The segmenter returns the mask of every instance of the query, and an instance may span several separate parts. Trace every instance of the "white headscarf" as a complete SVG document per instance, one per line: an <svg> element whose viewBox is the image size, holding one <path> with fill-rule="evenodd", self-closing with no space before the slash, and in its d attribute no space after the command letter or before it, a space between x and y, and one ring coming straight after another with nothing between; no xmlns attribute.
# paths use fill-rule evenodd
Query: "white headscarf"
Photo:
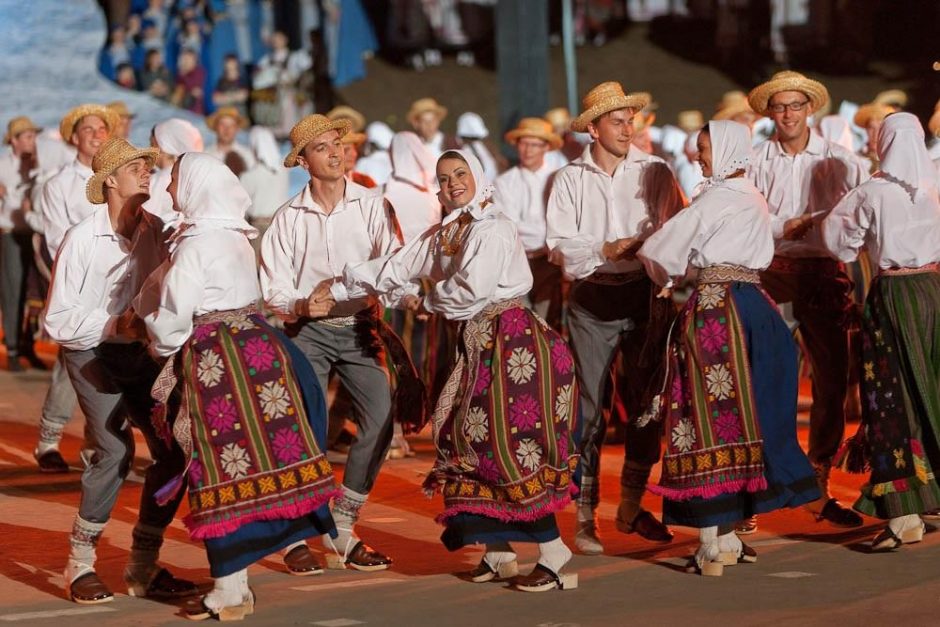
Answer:
<svg viewBox="0 0 940 627"><path fill-rule="evenodd" d="M462 138L473 139L485 139L489 134L488 130L481 116L472 112L467 112L458 117L457 123L457 135Z"/></svg>
<svg viewBox="0 0 940 627"><path fill-rule="evenodd" d="M251 204L250 197L233 172L219 158L203 153L186 153L179 158L177 198L183 225L188 225L180 235L185 237L209 230L227 229L241 231L250 239L256 238L259 232L244 219Z"/></svg>
<svg viewBox="0 0 940 627"><path fill-rule="evenodd" d="M172 118L156 125L153 131L157 144L161 151L174 157L189 152L202 152L204 148L202 136L196 127L188 121L177 118Z"/></svg>
<svg viewBox="0 0 940 627"><path fill-rule="evenodd" d="M880 172L876 175L896 183L904 189L915 203L937 197L938 182L936 168L929 156L926 148L924 131L917 117L910 113L899 112L888 115L884 120L880 129L878 140L878 153L880 161Z"/></svg>
<svg viewBox="0 0 940 627"><path fill-rule="evenodd" d="M249 132L249 145L259 163L263 165L271 171L276 173L283 167L282 163L283 159L280 152L277 142L271 130L262 126L253 126Z"/></svg>
<svg viewBox="0 0 940 627"><path fill-rule="evenodd" d="M445 225L464 213L469 213L479 220L485 213L491 212L495 209L492 198L495 190L490 181L486 178L482 164L471 152L465 149L445 151L438 160L438 163L447 158L452 158L455 154L460 156L468 165L476 186L475 194L471 201L467 204L451 211L441 224Z"/></svg>
<svg viewBox="0 0 940 627"><path fill-rule="evenodd" d="M389 150L395 132L384 122L377 121L369 124L366 129L367 141L373 144L380 150Z"/></svg>
<svg viewBox="0 0 940 627"><path fill-rule="evenodd" d="M707 126L711 142L712 164L712 176L698 186L694 195L698 195L709 188L722 183L729 176L742 169L746 169L751 151L751 133L748 127L740 123L728 120L711 120Z"/></svg>
<svg viewBox="0 0 940 627"><path fill-rule="evenodd" d="M392 177L429 191L435 187L435 173L436 163L431 152L416 134L412 132L406 131L395 134L391 142L390 152L392 164Z"/></svg>
<svg viewBox="0 0 940 627"><path fill-rule="evenodd" d="M822 137L828 141L841 146L854 153L852 133L848 121L839 115L828 115L823 117L819 124L819 130Z"/></svg>

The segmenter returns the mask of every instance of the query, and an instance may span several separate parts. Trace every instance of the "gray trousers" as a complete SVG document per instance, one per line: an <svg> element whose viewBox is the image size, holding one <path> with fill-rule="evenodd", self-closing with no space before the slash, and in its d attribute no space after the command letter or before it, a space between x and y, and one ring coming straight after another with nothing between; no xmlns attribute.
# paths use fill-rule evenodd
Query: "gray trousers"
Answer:
<svg viewBox="0 0 940 627"><path fill-rule="evenodd" d="M625 455L621 483L622 487L644 487L651 467L658 461L660 453L660 433L658 428L636 428L634 420L643 410L644 392L648 389L658 363L641 364L641 353L648 333L652 284L647 278L622 285L600 285L584 281L574 282L569 299L568 326L580 386L583 421L581 448L581 471L582 479L580 503L595 509L599 502L600 454L607 428L605 400L609 398L607 386L611 385L614 361L618 356L624 360L625 380L616 382L621 386L618 392L624 401L628 415L626 430Z"/></svg>
<svg viewBox="0 0 940 627"><path fill-rule="evenodd" d="M0 235L0 312L2 318L4 341L9 356L14 356L19 353L21 346L26 285L26 261L32 253L29 243L29 235L3 231Z"/></svg>
<svg viewBox="0 0 940 627"><path fill-rule="evenodd" d="M77 401L75 390L69 376L65 363L65 349L61 349L52 369L50 384L43 404L39 427L39 444L49 446L57 446L61 440L64 429L74 412ZM93 443L86 422L85 437L88 444Z"/></svg>
<svg viewBox="0 0 940 627"><path fill-rule="evenodd" d="M370 493L387 452L393 435L390 382L385 362L384 350L377 334L374 321L360 320L354 327L336 327L312 321L288 329L288 334L309 360L315 371L322 390L327 390L330 372L335 371L352 400L357 431L356 439L350 448L343 478L343 485L353 491L363 494Z"/></svg>
<svg viewBox="0 0 940 627"><path fill-rule="evenodd" d="M157 505L154 495L157 490L182 471L184 464L183 453L173 440L168 443L156 434L150 420L150 410L154 404L149 393L159 369L140 343L132 344L103 344L94 349L79 351L63 349L64 361L86 419L87 430L92 439L95 453L82 475L82 489L79 516L86 521L97 523L107 522L134 457L134 442L130 426L136 426L145 437L153 462L147 470L140 503L139 522L163 529L171 522L185 490L181 490L175 499L163 506Z"/></svg>

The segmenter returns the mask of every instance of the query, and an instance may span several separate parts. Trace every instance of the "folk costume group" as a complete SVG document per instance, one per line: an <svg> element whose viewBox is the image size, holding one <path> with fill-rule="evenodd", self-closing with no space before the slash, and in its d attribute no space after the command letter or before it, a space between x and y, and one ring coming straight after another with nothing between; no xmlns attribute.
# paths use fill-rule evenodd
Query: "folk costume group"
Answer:
<svg viewBox="0 0 940 627"><path fill-rule="evenodd" d="M484 556L466 578L477 583L506 580L525 592L578 586L554 514L576 501L576 546L584 555L604 552L597 522L601 454L611 396L622 398L629 416L616 527L658 543L672 540L669 524L699 528L700 543L686 570L709 576L758 557L735 532L754 528L756 515L798 505L839 527L859 527L862 517L830 496L827 479L834 463L871 474L854 509L889 522L872 543L880 551L922 538L921 514L940 507L934 464L940 463L940 209L937 176L916 117L900 112L885 117L877 142L879 169L870 179L844 149L809 132L805 119L829 99L822 84L786 71L750 92L750 108L775 120L777 135L752 150L750 128L732 120L709 121L697 135L703 179L689 203L665 162L633 146L634 117L650 100L607 81L590 91L570 129L591 135L583 154L552 175L542 158L563 143L546 121L527 117L506 137L519 148L521 164L491 184L473 151L440 149L434 163L413 163L417 135L392 144L401 190L385 197L352 181L345 168L344 141L351 121L312 114L292 128L286 166L306 169L310 182L273 214L260 246L260 271L251 242L260 232L245 219L252 199L222 160L181 146L173 155L110 137L113 113L95 105L79 106L62 120L62 136L77 146L80 157L52 188L67 214L47 236L55 261L45 320L85 415L93 451L84 473L66 573L67 595L80 604L107 602L114 596L95 570L96 548L134 456L132 428L142 431L151 454L124 579L132 595L171 598L196 595L197 587L159 566L159 547L184 495L188 497L187 529L205 546L214 588L185 606L189 618L240 619L256 609L246 568L275 552L295 576L323 572L307 540L319 535L330 568L389 569L393 559L360 540L355 527L391 445L396 417L411 431L423 427L422 417L402 418L409 401L408 369L387 366L402 358L401 344L381 316L382 306L449 321L455 329L446 377L429 413L436 456L423 490L444 497L442 544L449 550L481 544ZM864 307L860 369L863 423L841 452L848 371L849 288L844 266L863 250L879 269ZM324 391L331 373L339 377L355 408L357 433L339 483L325 455L327 419ZM809 456L797 443L797 347L776 303L793 302L814 371ZM519 574L513 543L536 542L540 558L531 573ZM640 506L646 490L663 497L663 521ZM570 280L563 334L558 284ZM692 289L680 310L671 297L685 285ZM159 157L162 183L154 190L150 174ZM284 320L283 330L269 324L265 310ZM661 461L659 482L650 484L652 468ZM425 196L436 180L436 205ZM147 211L155 197L163 211Z"/></svg>

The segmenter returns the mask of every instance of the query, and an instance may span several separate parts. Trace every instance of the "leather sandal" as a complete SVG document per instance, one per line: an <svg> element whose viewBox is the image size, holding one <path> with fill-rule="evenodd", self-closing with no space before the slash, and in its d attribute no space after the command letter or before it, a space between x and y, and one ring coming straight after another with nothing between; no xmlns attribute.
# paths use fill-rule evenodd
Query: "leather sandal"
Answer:
<svg viewBox="0 0 940 627"><path fill-rule="evenodd" d="M864 523L862 517L857 513L841 504L836 498L830 498L825 504L821 511L817 513L813 512L817 523L825 520L836 527L852 528L861 527Z"/></svg>
<svg viewBox="0 0 940 627"><path fill-rule="evenodd" d="M391 558L373 549L360 540L356 543L348 554L342 556L337 552L326 555L327 565L329 569L343 569L347 567L366 572L371 572L388 569L392 563Z"/></svg>
<svg viewBox="0 0 940 627"><path fill-rule="evenodd" d="M286 568L289 574L297 576L310 576L323 574L324 570L322 565L315 554L311 551L307 545L299 545L287 553L283 559Z"/></svg>
<svg viewBox="0 0 940 627"><path fill-rule="evenodd" d="M513 584L516 589L527 592L542 592L554 589L566 590L578 588L578 575L575 573L570 574L564 573L558 574L540 563L537 563L532 572L527 575L522 575L518 576L513 580Z"/></svg>
<svg viewBox="0 0 940 627"><path fill-rule="evenodd" d="M756 515L738 522L735 526L734 532L738 535L750 535L756 533L758 528L757 517Z"/></svg>
<svg viewBox="0 0 940 627"><path fill-rule="evenodd" d="M107 586L100 578L95 571L91 571L77 578L68 585L67 592L69 599L74 602L79 604L88 605L106 603L113 601L114 595Z"/></svg>
<svg viewBox="0 0 940 627"><path fill-rule="evenodd" d="M464 575L470 581L476 583L484 583L492 581L500 581L514 578L518 576L518 562L514 560L502 563L495 569L483 558L478 566Z"/></svg>
<svg viewBox="0 0 940 627"><path fill-rule="evenodd" d="M665 524L658 520L647 510L641 508L631 523L626 522L619 517L619 510L615 523L618 530L626 534L636 533L645 539L653 542L665 544L670 542L674 539L674 534Z"/></svg>
<svg viewBox="0 0 940 627"><path fill-rule="evenodd" d="M67 463L57 449L50 449L44 453L36 456L38 467L41 473L57 474L64 473L68 473L70 469Z"/></svg>
<svg viewBox="0 0 940 627"><path fill-rule="evenodd" d="M194 582L174 577L166 568L161 568L147 585L138 582L126 581L128 588L128 595L134 597L161 599L171 599L192 596L198 593L198 588Z"/></svg>
<svg viewBox="0 0 940 627"><path fill-rule="evenodd" d="M898 548L904 544L910 544L922 541L925 530L925 526L922 522L919 527L905 530L898 537L890 527L886 526L872 541L871 552L887 552Z"/></svg>
<svg viewBox="0 0 940 627"><path fill-rule="evenodd" d="M199 621L214 618L220 621L227 621L242 620L247 616L253 614L256 601L254 590L250 588L248 596L244 598L242 604L215 609L208 607L205 603L205 596L199 598L188 603L182 608L183 616L190 620Z"/></svg>

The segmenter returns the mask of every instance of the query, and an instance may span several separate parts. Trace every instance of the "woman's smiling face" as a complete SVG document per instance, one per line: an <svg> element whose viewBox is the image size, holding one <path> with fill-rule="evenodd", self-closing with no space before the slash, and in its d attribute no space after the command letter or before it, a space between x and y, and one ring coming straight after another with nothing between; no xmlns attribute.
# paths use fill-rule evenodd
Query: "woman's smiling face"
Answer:
<svg viewBox="0 0 940 627"><path fill-rule="evenodd" d="M438 196L445 208L449 212L457 208L462 207L470 203L476 194L476 183L469 166L462 158L455 156L445 156L438 161L436 172L440 190Z"/></svg>

